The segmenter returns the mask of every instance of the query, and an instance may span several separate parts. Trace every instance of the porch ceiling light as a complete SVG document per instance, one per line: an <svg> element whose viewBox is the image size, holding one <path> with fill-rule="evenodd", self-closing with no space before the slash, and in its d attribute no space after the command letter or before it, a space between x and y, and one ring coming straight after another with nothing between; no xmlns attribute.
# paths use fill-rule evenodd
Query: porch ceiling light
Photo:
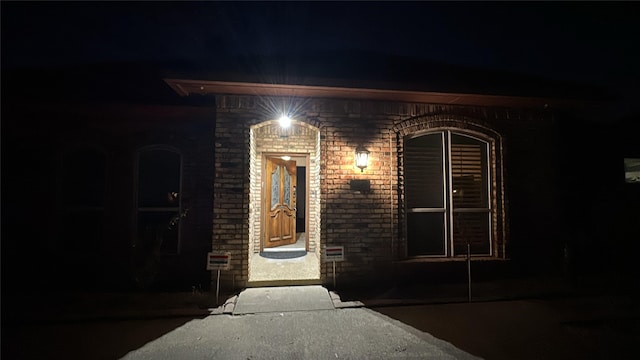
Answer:
<svg viewBox="0 0 640 360"><path fill-rule="evenodd" d="M281 127L284 128L288 128L291 124L291 120L289 117L289 116L283 114L279 119L278 121Z"/></svg>
<svg viewBox="0 0 640 360"><path fill-rule="evenodd" d="M368 165L368 159L369 151L361 147L356 148L355 159L356 167L360 168L362 173Z"/></svg>

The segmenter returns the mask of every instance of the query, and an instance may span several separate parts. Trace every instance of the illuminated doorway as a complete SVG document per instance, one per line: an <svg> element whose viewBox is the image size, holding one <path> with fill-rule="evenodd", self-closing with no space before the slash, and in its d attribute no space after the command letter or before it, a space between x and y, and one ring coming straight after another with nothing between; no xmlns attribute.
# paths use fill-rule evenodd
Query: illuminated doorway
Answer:
<svg viewBox="0 0 640 360"><path fill-rule="evenodd" d="M250 183L248 259L249 269L249 285L281 285L311 283L320 283L320 160L319 132L317 128L304 123L295 121L287 128L283 128L275 121L267 121L252 127L250 133Z"/></svg>

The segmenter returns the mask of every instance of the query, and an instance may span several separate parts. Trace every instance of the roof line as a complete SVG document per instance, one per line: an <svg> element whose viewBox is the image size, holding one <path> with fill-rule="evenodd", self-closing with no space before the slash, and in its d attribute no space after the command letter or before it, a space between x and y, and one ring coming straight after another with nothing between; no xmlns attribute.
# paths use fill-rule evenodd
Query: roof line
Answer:
<svg viewBox="0 0 640 360"><path fill-rule="evenodd" d="M258 83L198 80L175 79L163 79L176 92L181 96L196 94L206 95L211 94L221 94L271 96L306 97L340 98L345 99L392 101L443 104L515 107L541 108L553 105L577 105L574 101L547 98L473 94L413 91L403 90L338 87Z"/></svg>

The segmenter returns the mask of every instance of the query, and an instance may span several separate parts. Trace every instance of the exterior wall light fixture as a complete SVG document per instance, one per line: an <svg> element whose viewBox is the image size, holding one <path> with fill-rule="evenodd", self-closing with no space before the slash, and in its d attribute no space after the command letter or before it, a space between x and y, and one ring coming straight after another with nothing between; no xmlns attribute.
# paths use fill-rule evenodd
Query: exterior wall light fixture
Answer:
<svg viewBox="0 0 640 360"><path fill-rule="evenodd" d="M288 128L291 124L291 120L289 116L283 114L279 119L278 121L281 127L284 128Z"/></svg>
<svg viewBox="0 0 640 360"><path fill-rule="evenodd" d="M364 147L359 147L356 149L355 156L355 162L356 167L360 168L362 173L368 165L368 161L369 151L363 148Z"/></svg>

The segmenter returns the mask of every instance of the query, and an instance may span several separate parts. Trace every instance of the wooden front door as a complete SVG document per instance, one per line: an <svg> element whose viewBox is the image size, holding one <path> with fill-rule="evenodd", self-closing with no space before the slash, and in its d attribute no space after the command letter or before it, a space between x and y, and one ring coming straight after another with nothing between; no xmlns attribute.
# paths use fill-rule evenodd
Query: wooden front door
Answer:
<svg viewBox="0 0 640 360"><path fill-rule="evenodd" d="M265 231L263 238L263 244L264 248L268 248L296 243L296 161L286 161L279 158L271 157L267 157L266 162L265 183L264 194L266 214Z"/></svg>

